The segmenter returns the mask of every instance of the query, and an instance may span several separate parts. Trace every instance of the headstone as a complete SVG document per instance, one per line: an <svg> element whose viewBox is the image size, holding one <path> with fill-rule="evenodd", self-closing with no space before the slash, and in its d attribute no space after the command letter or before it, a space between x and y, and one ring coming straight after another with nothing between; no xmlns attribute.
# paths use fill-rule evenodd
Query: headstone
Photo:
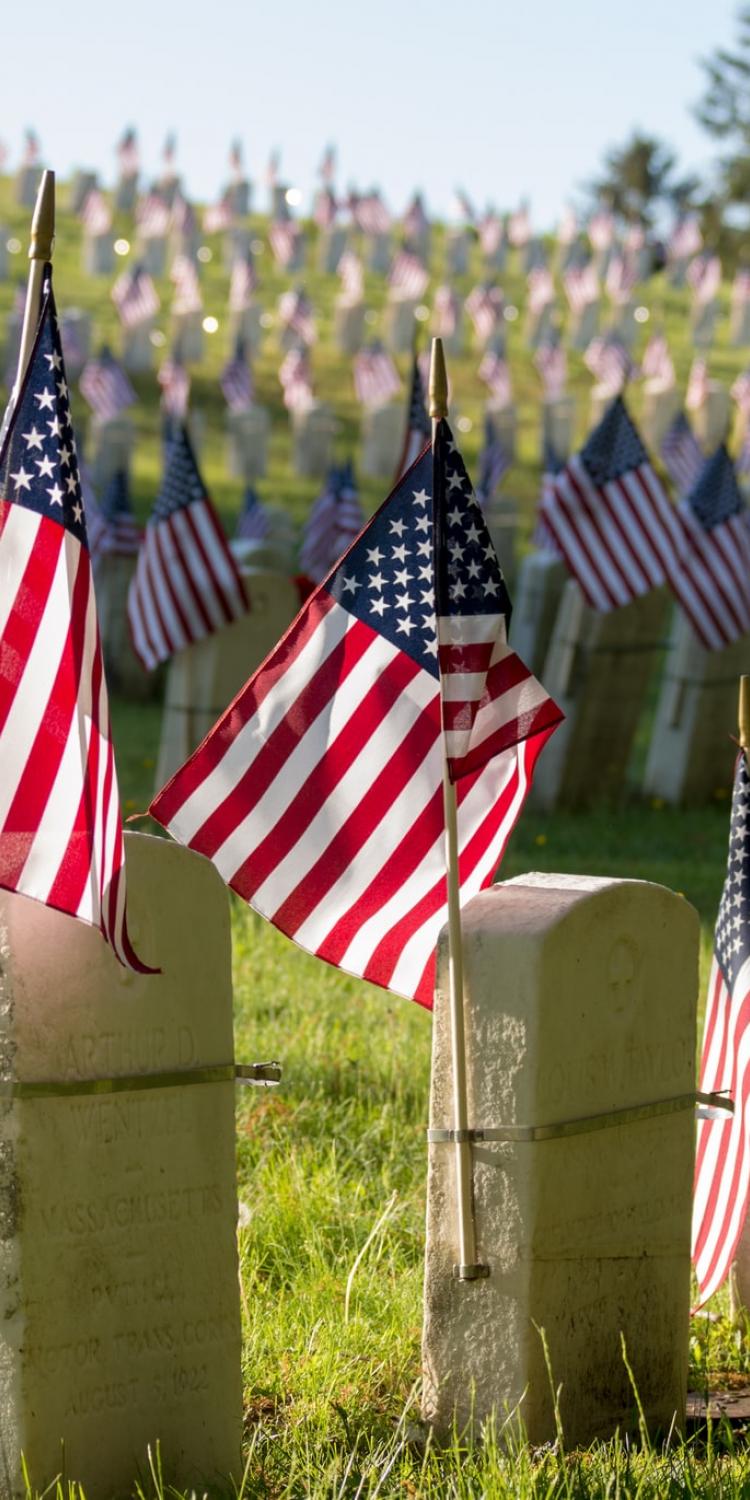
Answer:
<svg viewBox="0 0 750 1500"><path fill-rule="evenodd" d="M98 186L98 177L97 172L79 169L74 172L68 188L68 211L75 215L80 213L90 193L96 190Z"/></svg>
<svg viewBox="0 0 750 1500"><path fill-rule="evenodd" d="M344 292L336 297L334 304L334 342L339 352L352 356L360 351L365 340L365 318L366 310L365 303L360 299L354 299Z"/></svg>
<svg viewBox="0 0 750 1500"><path fill-rule="evenodd" d="M160 672L147 673L134 652L127 615L127 601L130 584L136 568L136 557L106 553L96 562L95 585L96 602L107 681L111 690L130 700L143 700L152 698L161 691L162 679Z"/></svg>
<svg viewBox="0 0 750 1500"><path fill-rule="evenodd" d="M348 232L345 226L335 224L320 230L318 244L318 270L324 274L334 274L347 246Z"/></svg>
<svg viewBox="0 0 750 1500"><path fill-rule="evenodd" d="M115 211L120 214L131 215L135 212L138 194L138 173L122 174L115 187L114 202Z"/></svg>
<svg viewBox="0 0 750 1500"><path fill-rule="evenodd" d="M293 460L295 473L302 476L320 478L327 474L331 464L332 447L336 429L336 419L329 404L314 400L309 406L297 409L292 413L293 443Z"/></svg>
<svg viewBox="0 0 750 1500"><path fill-rule="evenodd" d="M21 165L16 175L15 188L15 203L20 207L29 209L35 206L38 191L42 175L42 166L34 165Z"/></svg>
<svg viewBox="0 0 750 1500"><path fill-rule="evenodd" d="M635 320L633 301L618 303L613 311L609 326L609 330L613 336L617 338L628 351L632 350L635 341L638 325Z"/></svg>
<svg viewBox="0 0 750 1500"><path fill-rule="evenodd" d="M641 426L645 442L650 451L659 453L662 442L680 409L680 398L676 387L673 382L666 382L655 377L645 379L642 386L642 405Z"/></svg>
<svg viewBox="0 0 750 1500"><path fill-rule="evenodd" d="M732 758L730 736L736 732L738 677L750 671L750 637L745 637L719 651L706 651L683 611L676 607L655 713L644 778L644 792L671 804L697 804L709 802L719 788L731 788Z"/></svg>
<svg viewBox="0 0 750 1500"><path fill-rule="evenodd" d="M131 328L123 328L122 339L122 362L125 369L132 373L142 373L152 370L154 359L154 346L151 339L154 323L153 318L148 318Z"/></svg>
<svg viewBox="0 0 750 1500"><path fill-rule="evenodd" d="M61 316L61 329L65 352L66 371L77 379L83 366L90 356L92 339L92 317L88 311L71 306Z"/></svg>
<svg viewBox="0 0 750 1500"><path fill-rule="evenodd" d="M534 349L552 340L555 334L557 323L557 309L552 301L533 311L529 309L526 316L524 337L528 347Z"/></svg>
<svg viewBox="0 0 750 1500"><path fill-rule="evenodd" d="M250 252L251 232L243 226L235 226L224 233L222 244L223 262L226 270L231 271L236 260L246 260Z"/></svg>
<svg viewBox="0 0 750 1500"><path fill-rule="evenodd" d="M697 349L710 349L715 339L715 328L719 309L719 305L716 300L698 303L693 309L691 316L692 337L694 345Z"/></svg>
<svg viewBox="0 0 750 1500"><path fill-rule="evenodd" d="M568 458L572 450L575 427L576 409L575 397L571 395L544 399L542 406L542 463L549 450L561 462Z"/></svg>
<svg viewBox="0 0 750 1500"><path fill-rule="evenodd" d="M256 351L263 340L264 330L262 322L263 308L258 304L252 303L241 311L232 313L230 319L232 345L234 346L240 337L244 343L247 350Z"/></svg>
<svg viewBox="0 0 750 1500"><path fill-rule="evenodd" d="M568 576L563 561L552 551L541 550L528 553L520 562L515 589L512 594L513 606L510 628L510 642L517 655L534 675L541 679L562 595Z"/></svg>
<svg viewBox="0 0 750 1500"><path fill-rule="evenodd" d="M579 310L571 311L568 327L568 340L570 347L581 352L585 350L598 331L600 311L600 303L597 299L586 304Z"/></svg>
<svg viewBox="0 0 750 1500"><path fill-rule="evenodd" d="M241 571L246 582L251 604L250 612L221 630L176 654L169 662L155 787L160 788L182 765L226 708L254 670L281 638L298 611L299 603L296 587L288 574L280 570L280 561L273 549L260 544L247 553Z"/></svg>
<svg viewBox="0 0 750 1500"><path fill-rule="evenodd" d="M470 244L470 238L468 232L462 229L449 229L446 234L445 241L445 263L446 273L448 277L467 275L469 270Z"/></svg>
<svg viewBox="0 0 750 1500"><path fill-rule="evenodd" d="M237 217L244 217L250 213L252 190L252 185L249 179L242 178L234 181L227 190L227 198L231 204L232 210Z"/></svg>
<svg viewBox="0 0 750 1500"><path fill-rule="evenodd" d="M361 466L363 475L374 478L393 479L404 445L406 416L403 401L389 401L378 405L365 408L362 417Z"/></svg>
<svg viewBox="0 0 750 1500"><path fill-rule="evenodd" d="M91 451L91 474L95 492L102 493L114 475L122 470L129 472L135 440L135 429L133 419L127 410L115 417L104 420L91 416L89 428L89 444Z"/></svg>
<svg viewBox="0 0 750 1500"><path fill-rule="evenodd" d="M732 304L730 320L730 342L733 347L744 347L750 344L750 300L743 298L739 300L735 300Z"/></svg>
<svg viewBox="0 0 750 1500"><path fill-rule="evenodd" d="M167 265L168 239L165 234L138 235L136 254L139 265L151 276L158 279L166 275Z"/></svg>
<svg viewBox="0 0 750 1500"><path fill-rule="evenodd" d="M114 246L111 231L103 233L93 234L85 234L83 241L83 261L86 274L95 276L104 275L109 275L113 272L115 263Z"/></svg>
<svg viewBox="0 0 750 1500"><path fill-rule="evenodd" d="M7 228L0 225L0 280L4 281L8 279L9 263L9 253L7 249Z"/></svg>
<svg viewBox="0 0 750 1500"><path fill-rule="evenodd" d="M203 311L171 313L172 343L179 351L181 361L186 364L198 364L203 360L204 348Z"/></svg>
<svg viewBox="0 0 750 1500"><path fill-rule="evenodd" d="M610 385L597 383L591 388L589 410L589 428L593 431L603 419L607 411L618 394Z"/></svg>
<svg viewBox="0 0 750 1500"><path fill-rule="evenodd" d="M649 594L609 613L599 613L587 606L577 583L570 578L565 585L542 675L545 687L566 716L539 759L531 795L536 806L547 809L558 806L572 809L619 798L624 788L629 759L654 668L663 648L668 603L666 589L652 590Z"/></svg>
<svg viewBox="0 0 750 1500"><path fill-rule="evenodd" d="M729 391L722 382L712 379L708 383L706 396L699 406L691 410L690 416L695 435L706 454L713 453L726 436L730 425L731 415Z"/></svg>
<svg viewBox="0 0 750 1500"><path fill-rule="evenodd" d="M97 930L18 894L1 892L3 1105L2 1110L2 1335L0 1363L3 1403L3 1496L27 1494L21 1456L39 1493L62 1472L93 1496L129 1493L158 1443L166 1482L199 1491L239 1478L242 1413L241 1338L236 1235L234 1083L199 1083L200 1069L233 1065L231 950L227 891L209 861L167 840L125 833L131 935L139 955L162 972L143 977L121 967ZM37 1097L21 1091L37 1083Z"/></svg>
<svg viewBox="0 0 750 1500"><path fill-rule="evenodd" d="M389 271L391 260L391 236L389 230L366 235L364 241L364 259L367 270L378 275L384 275Z"/></svg>
<svg viewBox="0 0 750 1500"><path fill-rule="evenodd" d="M289 208L287 202L287 198L288 184L277 184L271 185L271 221L286 220L290 218Z"/></svg>
<svg viewBox="0 0 750 1500"><path fill-rule="evenodd" d="M244 412L227 412L227 468L231 476L250 483L265 475L268 437L270 429L269 413L265 407L254 405Z"/></svg>
<svg viewBox="0 0 750 1500"><path fill-rule="evenodd" d="M519 508L516 500L500 492L491 497L484 508L484 516L500 565L512 599L515 593L517 570L516 542L519 518Z"/></svg>
<svg viewBox="0 0 750 1500"><path fill-rule="evenodd" d="M490 420L494 434L500 441L504 451L511 462L515 459L516 449L517 415L515 404L511 401L500 404L489 401L485 407L485 417Z"/></svg>
<svg viewBox="0 0 750 1500"><path fill-rule="evenodd" d="M408 354L414 346L415 310L418 304L416 299L395 288L390 294L386 303L384 321L384 340L390 350L396 354Z"/></svg>
<svg viewBox="0 0 750 1500"><path fill-rule="evenodd" d="M453 1144L429 1145L422 1414L440 1439L477 1435L491 1418L501 1442L504 1423L512 1445L523 1434L534 1447L556 1441L555 1391L566 1448L638 1430L638 1401L650 1433L683 1427L687 1389L696 1030L699 936L698 914L683 898L651 882L533 873L492 887L469 901L462 914L469 1127L509 1133L472 1146L478 1261L488 1266L488 1277L461 1283L451 1274L458 1259ZM445 933L440 941L434 1022L430 1125L440 1131L452 1123L452 1075ZM548 1127L546 1139L524 1138L522 1131ZM623 1339L637 1392L636 1400L621 1346Z"/></svg>

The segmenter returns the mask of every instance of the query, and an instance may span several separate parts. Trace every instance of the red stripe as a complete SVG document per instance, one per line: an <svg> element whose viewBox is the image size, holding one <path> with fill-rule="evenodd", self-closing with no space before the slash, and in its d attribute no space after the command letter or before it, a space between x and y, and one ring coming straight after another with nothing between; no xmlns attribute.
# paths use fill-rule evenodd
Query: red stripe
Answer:
<svg viewBox="0 0 750 1500"><path fill-rule="evenodd" d="M710 1191L707 1199L700 1231L696 1239L694 1255L696 1259L701 1255L713 1223L730 1150L734 1146L734 1164L732 1169L731 1188L726 1200L726 1209L715 1251L707 1271L701 1278L702 1286L709 1282L714 1268L721 1254L728 1220L735 1201L737 1179L747 1147L743 1125L734 1136L736 1116L728 1119L729 1130L716 1122L714 1127L722 1131L722 1139ZM735 1109L744 1117L747 1094L747 1074L743 1078L743 1089L739 1089L736 1068L736 1056L737 1040L743 1033L750 1017L750 996L745 996L738 1012L734 1032L734 1053L732 1061L732 1073L729 1088L735 1103Z"/></svg>
<svg viewBox="0 0 750 1500"><path fill-rule="evenodd" d="M648 525L640 513L637 502L622 479L617 479L610 482L626 509L641 539L640 551L632 543L614 508L607 507L607 511L634 563L641 582L639 589L635 590L634 597L647 592L664 581L663 572L658 556L653 557L654 544L659 532L661 522L648 492L641 483L642 470L638 469L627 476L638 489L641 500L651 507L652 513L648 516Z"/></svg>
<svg viewBox="0 0 750 1500"><path fill-rule="evenodd" d="M320 588L311 597L270 654L251 676L198 749L152 801L149 811L164 827L168 827L180 808L219 764L242 728L258 711L268 694L276 685L322 624L328 612L336 607L335 602L325 589Z"/></svg>
<svg viewBox="0 0 750 1500"><path fill-rule="evenodd" d="M175 593L167 568L162 548L164 538L160 525L151 527L151 538L152 546L147 548L145 555L145 576L143 582L144 595L152 607L163 634L163 638L171 654L189 644L192 632ZM173 636L162 609L162 593L170 599L181 635ZM163 645L156 644L156 655L158 660L164 660Z"/></svg>
<svg viewBox="0 0 750 1500"><path fill-rule="evenodd" d="M233 556L229 549L225 535L209 497L205 496L203 500L188 507L183 513L188 523L226 617L228 623L238 618L237 605L228 598L217 574L214 563L209 557L195 521L194 513L199 503L204 518L209 524L214 534L218 552L233 578L240 599L247 610L249 602L244 583Z"/></svg>
<svg viewBox="0 0 750 1500"><path fill-rule="evenodd" d="M567 478L578 497L581 506L594 530L599 547L614 571L619 577L626 594L626 600L633 598L633 588L624 572L601 523L601 519L590 500L583 483L578 477L574 469L570 467L567 471ZM603 586L615 606L619 606L624 602L614 595L598 562L596 566ZM591 486L595 489L596 499L600 507L606 510L608 517L612 518L605 493L596 486ZM579 535L579 542L584 546ZM586 482L591 483L587 476Z"/></svg>
<svg viewBox="0 0 750 1500"><path fill-rule="evenodd" d="M49 891L48 900L50 905L75 913L79 909L83 895L91 875L92 852L98 812L96 801L98 766L100 749L98 732L93 722L90 737L85 766L83 762L83 736L86 730L78 711L78 732L81 738L82 783L79 803L68 844ZM97 703L102 673L101 652L97 641L92 664L92 705ZM102 867L99 873L100 881L107 862L102 856ZM71 724L71 733L75 733L75 726ZM85 702L86 693L81 694Z"/></svg>
<svg viewBox="0 0 750 1500"><path fill-rule="evenodd" d="M728 1042L731 1013L731 1002L721 969L717 965L713 990L707 1005L700 1071L700 1088L708 1092L722 1087ZM717 1064L709 1078L707 1066L717 1025L723 1010L724 1022L721 1047ZM710 1132L707 1121L700 1131L697 1146L694 1180L697 1184L708 1142Z"/></svg>
<svg viewBox="0 0 750 1500"><path fill-rule="evenodd" d="M421 672L419 665L404 653L399 653L372 685L362 701L358 703L336 739L331 743L283 814L232 877L232 887L249 902L260 886L293 848L319 812L321 807L350 768L408 686ZM399 761L394 756L381 774L378 784L365 792L357 811L357 826L362 836L358 840L351 821L346 826L349 831L348 864L352 847L361 848L367 836L365 811L370 798L378 805L375 824L380 821L400 789L392 779ZM312 892L314 865L301 882L311 900L310 911L318 903ZM412 745L411 774L422 758L416 745ZM337 876L331 875L330 885ZM435 737L431 731L429 743Z"/></svg>
<svg viewBox="0 0 750 1500"><path fill-rule="evenodd" d="M36 537L0 641L0 733L5 725L27 665L47 603L65 536L65 530L56 523L46 522L40 518ZM11 502L0 501L0 536L4 529Z"/></svg>
<svg viewBox="0 0 750 1500"><path fill-rule="evenodd" d="M384 766L374 785L365 792L356 808L336 832L313 866L305 871L297 886L273 914L274 923L292 937L325 897L356 856L360 858L363 845L375 832L391 805L408 784L440 735L437 694L433 703L422 712L405 737L401 740ZM394 854L388 858L387 865L390 895L405 878L397 858ZM320 767L325 774L327 755ZM334 762L334 780L338 779Z"/></svg>
<svg viewBox="0 0 750 1500"><path fill-rule="evenodd" d="M556 539L570 573L578 582L591 608L602 609L601 602L594 595L591 588L592 577L613 609L618 603L594 560L588 544L579 532L574 503L566 498L558 486L558 481L553 481L542 500L540 508ZM579 561L569 549L564 536L558 529L557 510L565 521L588 565L590 576L581 568ZM572 473L569 467L564 471L562 478L572 482Z"/></svg>
<svg viewBox="0 0 750 1500"><path fill-rule="evenodd" d="M534 712L500 727L464 755L449 757L450 780L457 782L464 776L482 768L491 758L504 752L520 741L544 733L546 739L551 732L562 720L564 716L552 699L546 699Z"/></svg>
<svg viewBox="0 0 750 1500"><path fill-rule="evenodd" d="M189 846L210 857L217 851L238 825L254 808L279 774L283 774L284 765L314 721L338 693L344 691L346 679L377 638L376 632L357 620L324 660L254 757L243 774L190 840Z"/></svg>
<svg viewBox="0 0 750 1500"><path fill-rule="evenodd" d="M438 644L438 659L440 671L445 677L453 673L463 673L474 674L487 672L491 661L492 653L495 648L496 639L481 643L451 644ZM441 617L439 624L443 622L445 617ZM454 624L448 616L448 622Z"/></svg>
<svg viewBox="0 0 750 1500"><path fill-rule="evenodd" d="M213 632L215 626L204 601L203 590L199 587L179 529L179 521L182 520L192 535L193 529L187 515L187 511L183 510L171 515L156 528L160 542L167 530L175 546L176 554L171 558L168 576L165 568L165 581L168 585L172 596L176 598L176 591L178 587L188 592L202 623L203 631L196 633L196 629L185 617L186 639L185 644L190 644Z"/></svg>
<svg viewBox="0 0 750 1500"><path fill-rule="evenodd" d="M741 1088L735 1088L735 1110L740 1109L743 1123L737 1128L734 1161L729 1191L726 1197L726 1207L715 1249L707 1271L701 1275L701 1286L708 1286L720 1265L728 1268L743 1228L747 1201L747 1187L744 1194L745 1201L740 1206L741 1210L737 1218L737 1227L732 1237L728 1239L730 1221L737 1206L738 1186L746 1163L748 1151L746 1127L744 1121L749 1092L748 1077L748 1064L742 1076ZM712 1198L714 1208L720 1186L725 1174L725 1166L729 1158L729 1151L732 1144L732 1132L731 1127L722 1146L720 1165L714 1177L716 1196Z"/></svg>

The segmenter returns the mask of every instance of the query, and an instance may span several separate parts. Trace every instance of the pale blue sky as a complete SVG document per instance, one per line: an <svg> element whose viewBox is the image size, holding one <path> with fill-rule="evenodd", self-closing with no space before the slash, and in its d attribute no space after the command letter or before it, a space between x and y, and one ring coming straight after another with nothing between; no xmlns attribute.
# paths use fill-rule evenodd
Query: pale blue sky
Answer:
<svg viewBox="0 0 750 1500"><path fill-rule="evenodd" d="M707 167L716 149L691 119L688 106L701 94L700 56L733 37L736 5L725 0L567 0L378 0L365 6L352 0L200 0L130 0L121 5L40 0L12 7L4 18L0 135L17 159L24 124L36 125L47 162L64 176L73 165L93 165L111 179L113 141L129 121L139 129L144 169L154 171L167 129L178 132L178 161L191 195L213 197L226 173L227 142L241 136L258 206L266 206L262 175L271 147L281 148L283 178L303 190L307 205L322 148L329 139L338 145L340 185L379 183L391 207L400 212L413 186L423 187L431 210L445 213L460 182L480 205L489 199L506 208L529 195L535 221L546 227L598 165L603 149L638 126L674 142L686 166Z"/></svg>

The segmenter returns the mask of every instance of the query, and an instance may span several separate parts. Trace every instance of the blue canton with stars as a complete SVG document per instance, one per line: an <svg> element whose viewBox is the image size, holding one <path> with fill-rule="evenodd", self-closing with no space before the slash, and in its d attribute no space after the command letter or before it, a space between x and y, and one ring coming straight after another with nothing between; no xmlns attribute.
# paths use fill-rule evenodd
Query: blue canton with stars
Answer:
<svg viewBox="0 0 750 1500"><path fill-rule="evenodd" d="M710 531L742 510L744 503L737 482L734 466L725 445L721 444L714 455L703 466L695 484L687 497L687 503L705 530Z"/></svg>
<svg viewBox="0 0 750 1500"><path fill-rule="evenodd" d="M83 545L88 546L75 439L73 431L57 314L51 284L51 267L46 267L39 325L27 373L0 454L0 493L5 500L17 503L63 526Z"/></svg>
<svg viewBox="0 0 750 1500"><path fill-rule="evenodd" d="M187 433L183 426L173 436L167 451L165 469L160 490L148 521L150 526L166 519L177 511L205 498L206 493Z"/></svg>
<svg viewBox="0 0 750 1500"><path fill-rule="evenodd" d="M502 613L509 617L510 603L490 537L465 469L446 422L439 423L435 466L437 495L433 521L433 459L429 450L414 464L324 585L337 602L400 648L435 678L439 676L435 614L436 591L440 613L453 615Z"/></svg>
<svg viewBox="0 0 750 1500"><path fill-rule="evenodd" d="M611 404L605 414L580 451L580 459L594 483L600 485L616 479L648 462L646 451L635 426L627 411L622 399L619 395Z"/></svg>
<svg viewBox="0 0 750 1500"><path fill-rule="evenodd" d="M750 779L745 756L742 752L738 758L733 791L727 871L718 913L714 939L715 954L729 988L733 989L740 969L750 954Z"/></svg>

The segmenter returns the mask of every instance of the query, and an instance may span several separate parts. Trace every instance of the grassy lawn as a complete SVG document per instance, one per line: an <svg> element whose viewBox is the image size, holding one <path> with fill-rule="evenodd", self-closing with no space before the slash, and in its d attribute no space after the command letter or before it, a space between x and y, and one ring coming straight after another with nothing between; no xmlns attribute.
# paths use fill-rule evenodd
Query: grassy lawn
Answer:
<svg viewBox="0 0 750 1500"><path fill-rule="evenodd" d="M245 1092L237 1108L246 1421L245 1495L486 1497L750 1495L750 1465L743 1444L718 1431L664 1451L620 1440L568 1456L563 1442L541 1452L505 1449L497 1435L469 1454L457 1442L441 1453L423 1441L417 1421L431 1017L418 1007L369 988L305 956L237 902L233 902L237 1059L280 1058L285 1080L278 1092ZM632 799L624 806L575 816L527 814L517 829L504 864L505 877L534 869L639 877L664 883L694 902L702 919L704 978L724 867L731 751L717 770L717 798L704 810L684 813ZM226 356L226 279L218 237L206 237L214 255L204 274L206 310L222 320L193 383L194 402L207 416L204 472L227 525L241 505L240 485L226 478L223 463L223 401L215 379ZM318 487L290 473L288 433L276 373L281 358L272 332L253 355L258 396L273 418L269 474L260 487L262 497L283 502L300 522ZM330 338L336 279L312 272L304 279L320 316L314 364L318 395L333 402L340 422L338 457L355 448L359 421L348 362L334 352ZM523 342L522 320L508 325L508 345L519 411L519 461L505 487L520 500L528 537L539 483L538 380ZM152 791L160 708L115 701L113 709L121 793L126 816L145 807ZM58 222L56 293L61 312L74 303L95 313L95 345L105 337L118 347L108 279L83 278L79 226L63 211ZM730 1326L723 1293L709 1318L696 1319L691 1334L692 1384L701 1386L710 1372L741 1373L750 1363L745 1333ZM146 516L158 482L159 448L155 381L140 376L134 477L137 508ZM470 466L479 448L483 400L475 351L451 362L455 411L473 422L464 445ZM690 365L685 298L656 280L641 297L668 329L680 379ZM266 250L259 256L260 300L271 312L284 283ZM9 181L0 181L0 214L9 231L26 243L27 216L13 207ZM725 318L711 373L728 379L742 367L741 355L727 347ZM573 354L570 386L579 396L579 433L585 432L589 376ZM502 279L509 301L522 303L522 279L512 268ZM368 277L367 300L376 312L385 300L383 283ZM12 285L0 284L0 316L12 305ZM372 481L363 492L370 509L383 497ZM472 276L458 280L464 294L480 275L478 254ZM23 254L12 259L18 281L26 274ZM441 276L442 237L436 236L436 271ZM164 1489L156 1471L143 1493ZM170 298L166 281L158 286L165 306ZM638 335L641 349L653 321Z"/></svg>

